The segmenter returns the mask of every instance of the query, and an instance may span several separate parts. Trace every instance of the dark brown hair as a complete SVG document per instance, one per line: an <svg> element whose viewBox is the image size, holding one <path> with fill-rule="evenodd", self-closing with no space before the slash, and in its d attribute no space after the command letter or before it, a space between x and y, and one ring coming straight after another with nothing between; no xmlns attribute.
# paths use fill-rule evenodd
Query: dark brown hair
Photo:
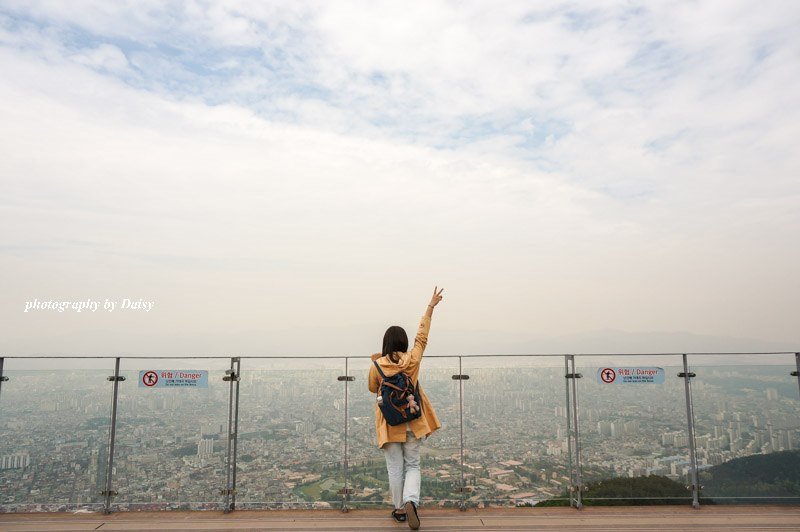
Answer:
<svg viewBox="0 0 800 532"><path fill-rule="evenodd" d="M398 361L397 357L392 355L394 352L406 352L408 349L408 338L404 329L399 326L391 326L386 331L383 340L382 356L388 356L391 361L395 363Z"/></svg>

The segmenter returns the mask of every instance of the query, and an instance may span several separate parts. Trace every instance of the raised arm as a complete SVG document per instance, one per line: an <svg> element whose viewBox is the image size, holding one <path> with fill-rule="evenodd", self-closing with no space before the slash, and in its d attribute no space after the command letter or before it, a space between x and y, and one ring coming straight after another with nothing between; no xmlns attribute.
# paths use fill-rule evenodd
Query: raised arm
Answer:
<svg viewBox="0 0 800 532"><path fill-rule="evenodd" d="M411 353L410 367L419 364L427 344L432 315L434 307L443 299L442 295L443 289L439 290L435 287L431 300L426 309L426 312L421 320Z"/></svg>

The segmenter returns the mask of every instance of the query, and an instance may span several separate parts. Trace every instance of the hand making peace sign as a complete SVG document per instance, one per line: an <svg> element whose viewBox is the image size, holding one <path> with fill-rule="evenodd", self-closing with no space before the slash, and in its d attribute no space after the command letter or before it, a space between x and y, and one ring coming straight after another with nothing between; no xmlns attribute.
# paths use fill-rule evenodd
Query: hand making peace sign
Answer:
<svg viewBox="0 0 800 532"><path fill-rule="evenodd" d="M430 305L431 307L435 307L443 298L442 296L443 288L437 292L437 287L435 287L434 290L433 295L431 299Z"/></svg>

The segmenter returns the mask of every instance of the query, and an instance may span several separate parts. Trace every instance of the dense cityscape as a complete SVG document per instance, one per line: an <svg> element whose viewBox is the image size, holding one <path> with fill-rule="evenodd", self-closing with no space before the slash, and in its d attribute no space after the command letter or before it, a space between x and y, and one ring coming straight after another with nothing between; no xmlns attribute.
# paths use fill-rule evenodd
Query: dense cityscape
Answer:
<svg viewBox="0 0 800 532"><path fill-rule="evenodd" d="M421 382L444 426L425 442L423 453L423 504L447 506L464 502L472 506L529 505L562 495L570 484L564 370L556 367L492 367L492 359L471 359L462 371L471 377L462 383L465 452L462 470L459 383L450 377L457 372L457 361L450 369L440 359L424 370ZM357 380L348 384L348 468L344 467L345 384L336 378L345 372L334 369L242 370L240 392L236 503L239 507L308 508L339 507L345 482L351 491L349 505L386 505L388 498L385 464L374 437L374 398L366 389L366 360L351 361L349 371ZM111 392L106 370L9 370L0 397L0 510L9 511L99 509L105 487ZM229 384L222 381L223 370L210 370L208 389L149 389L137 386L138 371L128 371L120 389L113 477L114 504L118 509L220 508L226 481L226 445ZM667 367L665 384L603 385L595 379L596 367L583 368L578 395L583 477L586 482L603 478L662 475L684 483L689 473L689 450L683 380L677 377L678 367ZM712 366L697 368L693 386L698 461L701 470L740 457L800 448L800 399L788 366ZM468 492L459 493L462 477Z"/></svg>

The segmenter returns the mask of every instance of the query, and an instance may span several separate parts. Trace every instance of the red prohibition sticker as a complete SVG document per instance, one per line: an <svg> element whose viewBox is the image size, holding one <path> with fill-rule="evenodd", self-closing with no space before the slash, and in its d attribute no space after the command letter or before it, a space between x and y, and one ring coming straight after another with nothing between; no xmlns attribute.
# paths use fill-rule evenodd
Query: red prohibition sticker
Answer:
<svg viewBox="0 0 800 532"><path fill-rule="evenodd" d="M156 385L158 381L158 374L154 371L148 371L143 374L142 381L145 386L151 387Z"/></svg>
<svg viewBox="0 0 800 532"><path fill-rule="evenodd" d="M616 378L616 373L613 369L609 368L604 368L600 370L600 377L603 382L609 384L614 382Z"/></svg>

